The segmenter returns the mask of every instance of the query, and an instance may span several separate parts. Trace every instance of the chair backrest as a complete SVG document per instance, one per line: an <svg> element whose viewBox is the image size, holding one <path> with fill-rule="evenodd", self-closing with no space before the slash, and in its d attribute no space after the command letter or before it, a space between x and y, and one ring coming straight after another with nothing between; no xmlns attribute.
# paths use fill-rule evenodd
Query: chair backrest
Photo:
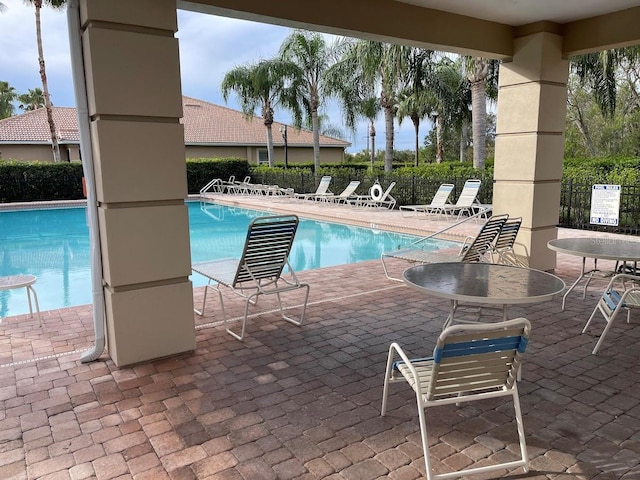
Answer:
<svg viewBox="0 0 640 480"><path fill-rule="evenodd" d="M391 190L395 187L396 182L391 182L390 184L383 194L379 201L380 202L385 202L386 200L390 195Z"/></svg>
<svg viewBox="0 0 640 480"><path fill-rule="evenodd" d="M481 181L476 179L468 179L465 183L455 205L457 207L469 207L473 206L479 191L481 183Z"/></svg>
<svg viewBox="0 0 640 480"><path fill-rule="evenodd" d="M329 185L331 181L332 177L330 176L323 176L321 179L316 191L315 194L320 195L326 194L328 191Z"/></svg>
<svg viewBox="0 0 640 480"><path fill-rule="evenodd" d="M294 215L279 215L255 218L249 225L244 247L232 286L245 282L255 282L265 279L276 279L280 277L284 268L288 263L288 258L299 222L298 217Z"/></svg>
<svg viewBox="0 0 640 480"><path fill-rule="evenodd" d="M494 247L496 251L500 251L512 249L514 244L522 222L521 216L516 218L511 218L506 221L502 227L495 241Z"/></svg>
<svg viewBox="0 0 640 480"><path fill-rule="evenodd" d="M351 181L348 185L348 186L337 196L346 198L352 195L360 184L362 182L358 181Z"/></svg>
<svg viewBox="0 0 640 480"><path fill-rule="evenodd" d="M426 395L428 401L434 400L439 396L460 394L469 395L497 387L512 388L515 383L522 356L526 348L531 328L530 323L525 317L502 322L472 325L456 325L446 328L439 336L433 357L434 361L431 380Z"/></svg>
<svg viewBox="0 0 640 480"><path fill-rule="evenodd" d="M486 252L490 250L493 242L499 234L508 218L507 214L502 215L497 215L490 217L482 227L478 234L468 248L464 251L462 261L469 262L476 262L480 261Z"/></svg>
<svg viewBox="0 0 640 480"><path fill-rule="evenodd" d="M446 205L448 201L449 197L452 192L454 188L454 184L442 184L438 189L431 202L429 207L442 207Z"/></svg>

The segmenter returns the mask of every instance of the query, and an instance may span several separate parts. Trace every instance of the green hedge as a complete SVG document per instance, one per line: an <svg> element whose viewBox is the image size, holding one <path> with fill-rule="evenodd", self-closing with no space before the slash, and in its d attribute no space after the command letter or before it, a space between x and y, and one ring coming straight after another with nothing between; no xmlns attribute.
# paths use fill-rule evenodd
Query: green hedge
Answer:
<svg viewBox="0 0 640 480"><path fill-rule="evenodd" d="M74 200L84 198L82 186L83 169L81 163L61 163L0 161L0 203L63 200ZM201 188L213 178L222 178L227 179L234 174L240 180L251 173L247 160L234 158L225 159L188 159L186 163L188 190L189 194L197 194Z"/></svg>
<svg viewBox="0 0 640 480"><path fill-rule="evenodd" d="M81 163L52 163L4 161L0 163L0 202L21 202L63 200L83 199L82 180L83 175Z"/></svg>
<svg viewBox="0 0 640 480"><path fill-rule="evenodd" d="M351 164L337 164L323 165L315 175L311 164L295 165L286 170L281 168L251 167L245 159L233 158L202 158L186 160L186 169L189 194L195 194L213 178L227 179L232 175L241 180L248 175L253 176L255 182L276 183L283 187L291 187L300 192L315 188L316 176L329 175L343 179L348 183L349 179L372 179L379 178L381 182L399 181L397 193L404 189L407 193L399 199L403 203L423 202L433 194L430 188L418 192L412 185L415 178L434 180L434 189L442 180L451 179L480 178L488 188L492 183L493 173L493 161L488 161L484 169L476 170L469 163L449 162L397 168L392 173L385 173L381 168L371 172L367 170L365 165ZM0 202L18 202L83 199L82 186L82 166L78 163L55 163L0 161ZM578 158L565 159L563 179L587 184L600 183L609 183L625 185L640 185L640 158L618 157L592 159ZM490 199L490 187L485 192Z"/></svg>

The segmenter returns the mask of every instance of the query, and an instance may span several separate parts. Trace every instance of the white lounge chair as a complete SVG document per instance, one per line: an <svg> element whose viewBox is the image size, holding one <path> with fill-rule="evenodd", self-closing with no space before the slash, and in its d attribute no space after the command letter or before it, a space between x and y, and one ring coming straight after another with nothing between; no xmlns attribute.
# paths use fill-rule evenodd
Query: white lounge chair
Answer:
<svg viewBox="0 0 640 480"><path fill-rule="evenodd" d="M330 176L323 176L320 181L316 190L317 191L313 193L303 194L294 194L294 198L299 199L307 200L312 199L314 200L322 196L334 195L328 190L332 177Z"/></svg>
<svg viewBox="0 0 640 480"><path fill-rule="evenodd" d="M398 207L404 217L404 212L411 212L415 215L418 213L423 213L428 216L432 214L436 215L438 217L444 213L444 207L449 205L449 198L454 188L454 184L441 184L429 205L405 205Z"/></svg>
<svg viewBox="0 0 640 480"><path fill-rule="evenodd" d="M499 470L510 470L521 466L528 473L529 463L517 385L518 374L531 330L530 321L522 318L496 323L473 325L457 325L446 328L439 336L432 358L410 359L397 342L390 345L384 380L381 416L386 415L390 382L406 381L415 392L427 480L437 480L453 478ZM491 455L491 459L482 466L460 469L453 472L436 474L431 464L425 409L441 405L454 404L490 399L497 397L511 397L514 409L520 458L512 461L507 460L511 453L504 456ZM401 358L395 362L396 354Z"/></svg>
<svg viewBox="0 0 640 480"><path fill-rule="evenodd" d="M396 182L392 182L383 193L379 183L375 183L370 189L370 194L363 196L356 196L349 200L349 203L356 208L382 208L393 209L396 204L396 200L390 193L396 185Z"/></svg>
<svg viewBox="0 0 640 480"><path fill-rule="evenodd" d="M221 304L223 319L226 331L238 340L242 340L245 333L249 304L255 305L259 296L275 294L278 300L279 309L283 319L295 325L301 325L304 319L309 293L309 285L299 281L289 263L288 258L298 225L298 217L294 215L274 216L259 217L250 222L244 247L240 259L225 259L196 263L192 265L192 270L206 277L208 281L206 286L201 311L195 310L201 316L204 312L208 290L214 281ZM227 287L235 294L245 299L245 305L240 334L232 331L228 324L222 293L220 289L221 285ZM306 289L299 321L285 314L279 294L298 289Z"/></svg>
<svg viewBox="0 0 640 480"><path fill-rule="evenodd" d="M476 200L481 184L481 180L469 179L465 183L461 192L455 204L451 205L446 205L442 207L442 213L447 214L457 214L458 218L465 214L472 215L480 207Z"/></svg>
<svg viewBox="0 0 640 480"><path fill-rule="evenodd" d="M393 258L400 259L415 263L469 262L490 261L490 257L487 257L491 251L492 245L508 218L508 214L492 216L482 227L476 237L467 237L459 251L458 254L445 254L447 253L428 251L423 248L426 244L425 240L432 237L422 238L403 248L381 254L381 260L384 272L387 278L391 280L402 281L402 278L391 277L384 259Z"/></svg>
<svg viewBox="0 0 640 480"><path fill-rule="evenodd" d="M335 203L348 203L351 198L355 198L354 194L361 182L359 181L351 181L340 194L336 195L327 195L322 197L321 199L328 202Z"/></svg>

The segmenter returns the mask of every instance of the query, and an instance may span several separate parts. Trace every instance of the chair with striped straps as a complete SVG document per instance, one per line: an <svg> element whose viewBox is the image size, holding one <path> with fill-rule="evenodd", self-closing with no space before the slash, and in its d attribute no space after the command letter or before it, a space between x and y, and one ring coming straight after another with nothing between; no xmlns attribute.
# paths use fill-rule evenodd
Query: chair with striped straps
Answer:
<svg viewBox="0 0 640 480"><path fill-rule="evenodd" d="M630 318L631 310L640 308L640 276L627 274L616 274L610 281L606 289L581 332L586 333L590 325L594 319L598 311L602 314L606 322L606 325L591 354L597 354L603 342L605 337L619 313L623 310L627 310L627 323L630 323Z"/></svg>
<svg viewBox="0 0 640 480"><path fill-rule="evenodd" d="M283 319L295 325L299 325L303 322L309 295L309 285L299 281L288 260L299 222L298 217L294 215L258 216L249 225L242 254L239 259L223 259L194 263L191 269L209 279L205 289L201 311L195 310L197 314L203 315L208 291L213 281L218 293L226 331L236 339L243 341L250 304L255 306L260 295L276 295L280 313ZM230 328L220 286L228 287L232 292L245 300L244 312L240 332L234 331ZM296 319L285 314L280 294L299 289L303 291L300 317Z"/></svg>
<svg viewBox="0 0 640 480"><path fill-rule="evenodd" d="M457 325L448 327L440 334L432 357L411 360L397 343L392 343L389 350L384 382L381 415L385 415L387 411L389 383L400 381L407 381L416 394L419 421L427 480L439 480L499 470L511 470L522 466L526 472L530 469L517 387L517 379L522 357L527 344L531 328L529 321L523 318L489 324ZM519 442L520 458L506 461L502 463L467 468L453 472L435 473L429 455L429 446L425 413L425 409L441 405L476 401L503 396L512 397ZM506 457L512 454L507 450L500 457ZM401 358L395 361L396 354Z"/></svg>

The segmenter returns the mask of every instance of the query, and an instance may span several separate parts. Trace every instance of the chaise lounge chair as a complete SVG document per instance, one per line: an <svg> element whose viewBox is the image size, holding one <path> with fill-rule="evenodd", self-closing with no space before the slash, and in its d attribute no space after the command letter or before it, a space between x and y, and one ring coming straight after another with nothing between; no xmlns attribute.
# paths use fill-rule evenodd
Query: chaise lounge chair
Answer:
<svg viewBox="0 0 640 480"><path fill-rule="evenodd" d="M308 200L312 199L315 200L319 197L333 195L328 189L330 183L332 178L331 176L323 176L320 181L317 188L315 193L301 194L294 194L294 198L299 199Z"/></svg>
<svg viewBox="0 0 640 480"><path fill-rule="evenodd" d="M404 217L404 212L413 212L414 214L423 213L428 216L434 213L438 218L445 212L444 208L449 205L449 197L454 188L454 184L441 184L429 205L405 205L398 207Z"/></svg>
<svg viewBox="0 0 640 480"><path fill-rule="evenodd" d="M469 179L465 183L461 192L455 204L442 206L442 211L445 215L449 214L453 214L459 217L466 213L466 214L471 215L477 211L480 207L476 200L481 184L481 180Z"/></svg>
<svg viewBox="0 0 640 480"><path fill-rule="evenodd" d="M400 259L415 263L469 262L490 261L487 256L491 251L492 245L508 218L508 214L493 216L483 225L476 237L467 237L465 241L457 254L449 254L424 250L422 247L428 237L422 238L404 248L381 254L381 258L383 269L387 278L391 280L402 281L402 279L390 276L384 259L393 258Z"/></svg>
<svg viewBox="0 0 640 480"><path fill-rule="evenodd" d="M358 196L354 195L355 191L361 183L360 181L351 181L340 194L336 195L326 195L321 198L322 200L333 203L348 203L350 199L357 197Z"/></svg>
<svg viewBox="0 0 640 480"><path fill-rule="evenodd" d="M396 185L396 182L392 182L383 193L380 184L376 182L371 188L369 195L361 196L356 196L349 200L349 203L355 208L382 208L393 209L396 204L396 200L390 193Z"/></svg>
<svg viewBox="0 0 640 480"><path fill-rule="evenodd" d="M202 306L202 311L195 310L197 314L203 315L208 291L211 286L211 282L215 282L221 304L224 324L226 331L238 340L243 340L250 303L255 306L260 295L276 294L281 315L283 319L295 325L301 325L304 319L309 293L309 285L299 281L289 263L288 258L298 225L298 217L294 215L259 217L254 219L249 226L244 247L240 259L226 259L195 263L191 269L207 278ZM245 305L240 334L235 332L229 327L220 285L226 287L235 294L245 299ZM299 320L285 315L280 294L299 289L306 289Z"/></svg>

